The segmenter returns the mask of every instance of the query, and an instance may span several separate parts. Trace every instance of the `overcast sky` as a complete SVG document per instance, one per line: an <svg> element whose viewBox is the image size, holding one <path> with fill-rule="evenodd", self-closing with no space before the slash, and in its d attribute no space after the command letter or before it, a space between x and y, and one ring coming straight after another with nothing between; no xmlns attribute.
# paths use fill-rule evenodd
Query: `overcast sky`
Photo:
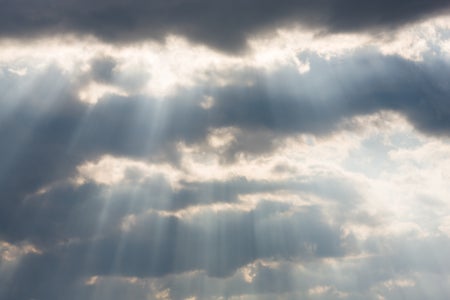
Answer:
<svg viewBox="0 0 450 300"><path fill-rule="evenodd" d="M450 299L450 1L446 0L321 0L315 1L219 0L0 0L0 299L16 300L289 299Z"/></svg>

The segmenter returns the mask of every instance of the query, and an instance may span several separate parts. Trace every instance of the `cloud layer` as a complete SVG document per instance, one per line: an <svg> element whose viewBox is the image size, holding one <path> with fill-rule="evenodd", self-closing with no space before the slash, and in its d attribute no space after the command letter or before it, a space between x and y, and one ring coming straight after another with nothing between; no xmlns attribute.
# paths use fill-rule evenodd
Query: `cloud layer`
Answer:
<svg viewBox="0 0 450 300"><path fill-rule="evenodd" d="M445 18L413 25L422 30L408 30L410 22L446 12L447 1L383 2L327 1L311 2L209 2L195 1L143 2L38 2L6 2L0 16L0 32L5 37L40 38L44 35L93 34L111 44L83 39L66 47L27 46L16 41L0 41L6 47L0 50L0 194L0 298L11 299L340 299L447 299L449 294L450 208L448 203L450 171L450 59L449 27ZM170 42L169 32L226 51L241 49L248 43L250 53L229 55L186 42ZM294 24L306 25L311 31L301 34L288 31L258 41L255 34ZM167 39L167 44L134 44L134 40ZM169 93L154 93L154 87L168 82ZM298 36L307 37L311 44L296 48ZM375 42L365 32L378 32L384 38ZM355 35L335 34L342 31L356 31ZM313 36L323 29L329 36ZM407 29L390 31L400 25Z"/></svg>
<svg viewBox="0 0 450 300"><path fill-rule="evenodd" d="M37 1L3 1L0 28L0 34L5 37L29 37L37 35L51 35L60 33L91 34L105 40L116 42L153 38L162 39L169 34L183 35L194 41L206 44L225 51L232 51L242 49L250 35L263 32L281 26L299 24L327 31L363 31L397 27L422 18L447 11L450 5L444 0L425 1L421 0L409 1L359 1L351 0L329 1L244 1L145 1L141 0L125 1L98 1L94 4L89 1L58 1L50 0L35 2Z"/></svg>

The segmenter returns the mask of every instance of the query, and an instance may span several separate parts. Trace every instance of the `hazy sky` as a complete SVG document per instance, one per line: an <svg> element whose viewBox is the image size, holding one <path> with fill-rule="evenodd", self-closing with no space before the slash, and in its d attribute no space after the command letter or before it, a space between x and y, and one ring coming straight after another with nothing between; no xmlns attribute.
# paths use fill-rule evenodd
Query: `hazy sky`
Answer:
<svg viewBox="0 0 450 300"><path fill-rule="evenodd" d="M287 299L450 299L450 16L449 0L314 0L226 0L0 0L0 299L16 300Z"/></svg>

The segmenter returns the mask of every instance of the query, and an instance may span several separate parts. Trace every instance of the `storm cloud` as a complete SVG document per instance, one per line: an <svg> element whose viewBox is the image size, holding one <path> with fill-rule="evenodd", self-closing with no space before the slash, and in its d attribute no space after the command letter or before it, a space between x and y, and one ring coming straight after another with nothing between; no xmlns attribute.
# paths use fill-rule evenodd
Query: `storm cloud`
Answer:
<svg viewBox="0 0 450 300"><path fill-rule="evenodd" d="M380 29L394 28L422 18L448 11L449 5L447 0L383 1L359 1L351 0L329 1L216 1L145 1L141 0L125 1L73 1L69 0L61 1L48 0L42 1L11 1L3 0L0 16L0 35L4 37L15 37L24 38L65 33L92 35L111 42L123 42L146 39L163 39L170 34L183 35L196 42L203 43L224 51L234 51L244 49L247 37L281 26L296 24L319 29L325 32L350 31L376 31Z"/></svg>

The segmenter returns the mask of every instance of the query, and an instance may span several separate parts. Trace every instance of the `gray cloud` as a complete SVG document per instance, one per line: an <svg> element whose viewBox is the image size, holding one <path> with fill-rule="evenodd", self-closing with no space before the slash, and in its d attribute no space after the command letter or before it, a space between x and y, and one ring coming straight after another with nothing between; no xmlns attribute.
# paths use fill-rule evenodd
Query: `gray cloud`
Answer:
<svg viewBox="0 0 450 300"><path fill-rule="evenodd" d="M4 228L9 228L8 221L14 215L9 208L18 207L25 196L55 181L67 178L74 174L75 167L84 162L108 154L144 160L169 160L175 165L179 164L179 156L174 145L180 141L190 144L202 144L210 129L232 125L242 131L223 153L226 161L231 162L236 153L249 152L255 154L272 150L283 137L299 133L311 133L317 135L327 135L342 129L340 123L353 116L370 114L382 110L393 110L405 115L414 126L424 132L436 135L448 135L450 127L449 92L447 80L450 76L450 69L445 61L431 59L422 63L409 62L397 57L386 57L371 53L363 53L347 60L342 59L339 65L311 56L311 72L301 75L293 69L284 69L267 76L252 76L253 86L236 84L224 87L210 88L209 94L216 100L211 108L203 109L200 105L204 95L198 91L184 91L174 98L166 101L159 101L140 96L123 97L109 96L92 106L79 102L69 80L57 69L51 68L36 80L33 73L24 77L3 76L0 84L7 92L2 101L0 137L2 144L0 151L0 183L2 199L1 222ZM246 139L258 131L258 139Z"/></svg>
<svg viewBox="0 0 450 300"><path fill-rule="evenodd" d="M340 60L337 64L332 60L328 61L310 56L311 71L303 75L298 74L295 69L285 69L265 77L254 77L254 85L230 86L216 91L213 95L219 101L210 111L217 126L235 126L252 131L261 129L283 134L290 134L298 132L306 132L316 134L326 134L338 129L340 121L353 116L370 114L382 110L396 111L406 116L416 128L434 134L448 134L449 122L448 96L450 92L446 81L450 70L446 61L430 59L423 63L410 62L395 56L384 56L374 53L362 53Z"/></svg>
<svg viewBox="0 0 450 300"><path fill-rule="evenodd" d="M212 277L224 277L232 275L237 268L251 262L257 258L305 260L306 261L322 257L332 257L344 255L346 251L341 242L339 229L333 228L326 222L319 209L312 208L292 214L288 219L281 213L289 211L289 206L283 206L262 202L253 212L225 212L213 215L209 214L190 220L159 216L156 214L148 215L138 221L131 231L125 233L115 232L95 239L47 248L42 255L31 254L22 259L14 274L14 286L8 288L5 295L8 299L37 298L56 299L62 295L70 285L93 275L139 277L153 277L195 270L203 270ZM59 286L63 291L48 288L53 284ZM39 274L39 279L34 279L32 274Z"/></svg>
<svg viewBox="0 0 450 300"><path fill-rule="evenodd" d="M234 51L242 48L245 44L245 39L252 34L271 29L277 26L295 23L318 28L327 31L348 31L375 30L395 27L433 14L444 13L448 10L449 4L447 0L381 1L363 1L349 0L331 1L327 0L315 1L212 1L200 0L178 1L152 1L136 0L123 2L119 0L90 2L86 0L78 1L67 0L63 1L48 0L36 2L27 0L17 1L3 0L0 16L0 35L7 37L29 37L37 35L52 35L60 33L93 34L107 41L121 42L139 39L161 39L170 33L183 35L192 40L226 51Z"/></svg>
<svg viewBox="0 0 450 300"><path fill-rule="evenodd" d="M38 81L31 75L24 77L3 76L0 84L9 92L3 97L0 137L2 141L8 141L1 150L2 182L8 190L18 184L30 191L62 176L79 163L106 154L146 159L170 158L176 164L177 154L172 143L183 141L189 144L202 142L210 129L231 126L243 131L224 154L231 156L240 151L259 152L270 151L274 146L269 144L276 138L298 133L310 133L318 135L326 135L341 129L339 123L354 116L370 114L382 110L396 111L406 116L415 127L425 132L437 135L447 135L450 125L450 113L448 103L449 88L447 82L450 70L446 61L430 59L423 63L414 63L395 57L386 57L371 53L340 60L339 65L311 56L311 72L301 75L288 68L267 76L253 76L249 78L255 84L251 86L237 84L224 87L209 87L209 94L216 99L211 109L203 109L200 105L204 95L201 90L181 91L179 95L167 101L158 101L140 96L121 97L109 96L92 106L76 101L76 93L66 76L54 68L40 75ZM245 135L260 132L255 145L249 145Z"/></svg>
<svg viewBox="0 0 450 300"><path fill-rule="evenodd" d="M86 276L100 275L111 276L159 277L199 270L211 277L222 278L232 276L238 268L262 258L313 263L327 257L338 258L363 250L379 256L361 266L355 286L347 282L341 283L339 289L356 291L362 295L374 284L398 275L419 270L427 274L448 274L449 268L442 253L426 256L432 248L448 249L448 237L442 236L426 239L404 237L397 242L390 240L374 240L359 246L353 237L343 238L339 226L350 218L359 218L359 223L377 222L352 212L359 194L343 183L330 180L300 184L296 182L253 182L238 178L229 182L183 182L185 189L173 191L163 178L155 177L137 186L130 175L130 187L108 188L90 183L77 187L60 182L75 174L76 167L84 162L94 160L105 154L149 161L166 161L180 167L179 154L174 146L179 141L205 148L205 138L211 129L232 126L241 132L223 154L232 158L223 160L229 164L236 153L250 152L256 155L272 151L283 138L300 133L328 136L342 129L344 121L352 117L387 110L395 111L403 115L418 129L427 134L448 136L450 127L449 92L448 80L450 69L446 61L430 58L418 64L396 57L364 52L341 60L339 64L310 55L311 72L299 75L294 69L286 68L267 75L246 75L253 85L236 83L223 87L209 86L208 94L214 98L214 105L207 110L199 106L204 96L202 88L184 91L164 102L138 95L123 97L108 95L92 106L77 101L77 89L61 71L53 67L35 77L33 73L20 77L11 74L1 75L0 86L5 92L0 105L0 239L14 243L31 242L43 248L44 254L26 254L12 274L14 284L10 286L0 282L0 289L6 299L70 299L70 294ZM237 195L280 190L311 193L322 198L333 198L340 206L333 216L338 223L331 225L324 213L324 207L312 206L295 212L290 205L263 201L251 212L207 212L193 220L158 215L155 211L139 219L139 214L149 209L175 211L197 204L207 204L219 201L237 203ZM255 284L262 293L274 293L295 287L289 282L278 286L274 283L275 272L266 270L259 273ZM98 61L94 64L92 79L110 81L115 62ZM138 219L132 230L124 234L117 229L126 214L136 214ZM46 193L30 196L39 189L53 184ZM384 242L394 247L388 254L380 245ZM390 263L394 271L386 273L385 264ZM248 135L256 132L258 139L245 139Z"/></svg>
<svg viewBox="0 0 450 300"><path fill-rule="evenodd" d="M182 188L174 190L162 176L154 176L141 181L131 179L126 180L116 187L86 183L77 187L68 183L58 184L43 194L27 195L25 201L21 201L18 195L12 199L1 204L2 209L7 212L15 211L13 215L5 215L2 221L2 228L0 232L5 240L12 242L23 241L29 241L39 247L50 247L57 243L80 239L93 239L113 233L119 229L124 218L130 214L136 215L149 210L176 212L197 205L203 206L216 203L228 203L233 204L240 203L238 196L262 193L276 193L280 191L288 191L295 194L300 193L316 195L347 209L355 206L360 196L346 181L336 178L316 178L312 181L305 179L285 181L250 181L243 178L236 178L223 182L219 181L201 182L181 182ZM289 206L279 204L271 207L275 210ZM101 215L105 215L102 220L102 225L97 224Z"/></svg>
<svg viewBox="0 0 450 300"><path fill-rule="evenodd" d="M258 216L263 208L258 208L251 214L254 218L250 228L242 227L240 214L219 214L220 227L199 227L194 224L170 218L157 219L154 215L143 223L129 236L123 236L115 240L109 238L95 241L90 245L77 245L56 249L44 255L29 255L15 272L14 288L7 290L8 299L36 298L55 299L66 296L70 299L79 299L81 293L87 299L106 299L115 288L107 284L124 275L130 278L137 276L145 280L158 280L160 290L169 289L172 298L185 298L195 295L202 299L223 296L244 296L249 299L285 295L289 300L299 296L312 297L308 290L319 286L332 288L314 297L322 299L332 299L339 296L332 291L340 291L347 294L349 299L375 299L380 295L394 299L402 299L406 294L414 300L426 296L444 300L449 291L444 279L450 268L445 255L449 242L448 236L430 237L425 239L402 234L394 238L374 239L381 245L387 242L390 247L370 252L373 256L350 258L332 255L333 262L323 262L321 253L313 255L296 247L299 242L312 242L330 249L330 244L337 233L322 223L322 219L313 210L295 214L288 218L284 215L277 217L277 213L290 210L287 208L273 211L264 217ZM236 263L245 265L254 250L260 258L269 253L273 255L265 260L265 265L258 261L251 265L252 282L244 282L241 272L218 278L216 273L207 273ZM117 282L123 288L122 293L128 292L137 299L146 299L144 295L149 292L149 285ZM83 281L96 273L107 282L92 286L84 286ZM250 245L255 242L260 246L261 240L266 245L273 243L274 248L254 248ZM187 273L180 271L196 267L200 267L200 271ZM222 241L209 240L211 234L220 236ZM60 267L49 270L48 265ZM172 275L159 276L169 271ZM41 274L36 280L33 274ZM221 242L232 242L226 246ZM329 252L327 256L340 252ZM266 226L271 226L271 230L267 231ZM246 235L251 231L251 238ZM58 287L51 289L52 284Z"/></svg>
<svg viewBox="0 0 450 300"><path fill-rule="evenodd" d="M93 60L91 64L91 74L94 80L99 82L110 83L113 81L114 77L114 69L116 66L116 61L111 57L101 57Z"/></svg>

